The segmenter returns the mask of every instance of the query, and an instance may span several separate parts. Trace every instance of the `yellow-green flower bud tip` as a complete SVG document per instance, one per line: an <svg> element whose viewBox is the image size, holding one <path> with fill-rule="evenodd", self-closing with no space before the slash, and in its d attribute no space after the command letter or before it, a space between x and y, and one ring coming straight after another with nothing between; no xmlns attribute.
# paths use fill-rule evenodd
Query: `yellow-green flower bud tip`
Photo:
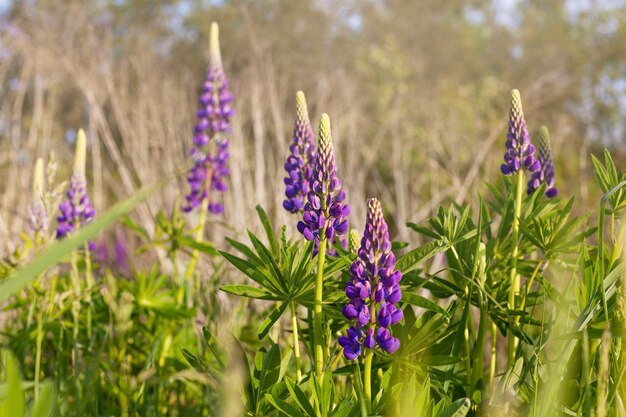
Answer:
<svg viewBox="0 0 626 417"><path fill-rule="evenodd" d="M304 93L301 91L296 91L296 116L298 121L305 123L309 122L309 118L306 100Z"/></svg>
<svg viewBox="0 0 626 417"><path fill-rule="evenodd" d="M550 142L550 137L548 129L546 126L541 126L538 133L539 135L539 140L540 146L545 146L549 148L551 147Z"/></svg>
<svg viewBox="0 0 626 417"><path fill-rule="evenodd" d="M85 133L83 129L79 129L77 135L75 157L74 174L83 177L85 176L86 162L86 149L87 145Z"/></svg>
<svg viewBox="0 0 626 417"><path fill-rule="evenodd" d="M33 179L33 196L40 199L44 192L44 162L42 158L38 158L35 163Z"/></svg>
<svg viewBox="0 0 626 417"><path fill-rule="evenodd" d="M219 27L216 22L212 22L210 30L210 64L215 67L221 67L222 63L220 47L219 38Z"/></svg>
<svg viewBox="0 0 626 417"><path fill-rule="evenodd" d="M360 236L357 230L355 229L351 229L349 235L349 249L351 253L356 254L358 253L358 250L360 246Z"/></svg>
<svg viewBox="0 0 626 417"><path fill-rule="evenodd" d="M511 92L511 109L510 107L511 117L517 119L523 117L523 111L521 97L519 90L513 89Z"/></svg>
<svg viewBox="0 0 626 417"><path fill-rule="evenodd" d="M321 117L319 127L319 147L321 155L326 156L332 154L332 138L330 120L328 114L324 113Z"/></svg>

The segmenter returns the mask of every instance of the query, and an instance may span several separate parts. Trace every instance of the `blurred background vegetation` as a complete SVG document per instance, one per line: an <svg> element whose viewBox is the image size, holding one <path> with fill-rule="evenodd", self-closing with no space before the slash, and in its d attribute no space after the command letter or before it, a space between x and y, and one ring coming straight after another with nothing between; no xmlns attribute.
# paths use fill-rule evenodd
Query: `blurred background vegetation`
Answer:
<svg viewBox="0 0 626 417"><path fill-rule="evenodd" d="M230 184L232 191L225 194L226 214L215 225L230 224L239 230L255 224L255 203L266 207L275 224L291 223L282 209L284 169L294 116L294 95L297 88L306 91L314 126L323 111L331 115L340 175L346 184L355 227L362 228L366 197L382 198L397 239L413 238L402 225L407 221L423 222L441 202L472 200L484 180L499 182L510 88L520 88L531 135L543 124L551 129L560 194L576 197L576 213L595 206L599 195L593 181L589 154L608 145L619 162L623 158L626 124L626 3L622 0L344 0L100 0L88 1L28 0L9 2L0 1L0 211L0 236L6 251L11 251L20 231L26 230L26 211L34 159L55 151L62 177L69 176L76 129L84 126L89 140L90 186L96 208L102 210L147 184L168 175L187 160L191 145L197 93L206 67L210 21L220 22L223 60L236 98ZM186 191L184 177L158 192L137 210L137 220L151 231L158 208L169 210ZM218 240L226 231L221 227L211 227L212 238Z"/></svg>

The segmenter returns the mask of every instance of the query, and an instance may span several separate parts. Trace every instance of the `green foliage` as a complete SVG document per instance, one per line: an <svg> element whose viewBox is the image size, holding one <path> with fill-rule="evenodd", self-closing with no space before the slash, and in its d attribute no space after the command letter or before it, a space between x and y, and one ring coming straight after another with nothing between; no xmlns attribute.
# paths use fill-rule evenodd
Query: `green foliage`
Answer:
<svg viewBox="0 0 626 417"><path fill-rule="evenodd" d="M4 380L0 384L0 417L47 417L53 415L55 401L53 383L50 381L45 382L41 387L39 391L35 393L35 398L27 407L26 394L26 386L21 377L18 363L14 355L7 351L2 351L2 367L4 376Z"/></svg>

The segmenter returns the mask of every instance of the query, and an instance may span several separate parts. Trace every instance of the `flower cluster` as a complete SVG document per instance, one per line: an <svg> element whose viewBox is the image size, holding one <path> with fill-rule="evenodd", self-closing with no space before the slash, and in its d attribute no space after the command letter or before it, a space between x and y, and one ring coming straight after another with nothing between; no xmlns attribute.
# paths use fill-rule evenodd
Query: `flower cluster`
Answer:
<svg viewBox="0 0 626 417"><path fill-rule="evenodd" d="M389 327L401 321L404 313L395 305L400 301L402 294L399 284L402 278L401 272L395 269L396 259L391 249L387 224L384 219L381 205L377 199L369 199L368 204L368 211L365 229L358 252L358 256L350 268L351 280L346 286L346 294L350 301L343 309L343 315L349 320L356 320L355 325L349 328L346 336L339 337L339 343L343 348L344 356L350 360L356 359L362 352L362 347L373 350L377 344L384 352L393 353L398 349L400 344L399 340L391 335Z"/></svg>
<svg viewBox="0 0 626 417"><path fill-rule="evenodd" d="M199 99L199 109L197 113L197 121L194 131L194 147L192 151L192 157L194 164L187 177L191 190L187 197L187 205L184 209L187 213L202 205L205 200L209 211L215 214L223 213L223 205L210 197L211 192L225 192L227 188L225 180L230 173L227 164L229 156L228 143L225 135L231 131L230 120L234 113L232 106L233 96L228 89L228 81L223 70L219 45L217 24L213 23L211 29L211 53L209 66Z"/></svg>
<svg viewBox="0 0 626 417"><path fill-rule="evenodd" d="M507 151L504 156L505 163L501 165L501 172L506 175L514 174L523 169L533 173L541 169L540 161L535 157L535 148L532 144L523 113L521 98L518 90L512 90L511 95L511 104L509 118L509 123L506 144Z"/></svg>
<svg viewBox="0 0 626 417"><path fill-rule="evenodd" d="M546 186L545 194L548 198L552 198L556 196L558 192L555 183L555 174L553 158L548 129L544 126L539 129L539 153L538 158L541 165L541 169L534 172L530 182L528 184L528 194L530 194L539 188L540 184L545 182Z"/></svg>
<svg viewBox="0 0 626 417"><path fill-rule="evenodd" d="M337 174L330 127L330 120L327 114L323 114L320 121L318 151L314 167L311 188L307 195L307 201L304 207L303 220L298 222L297 228L307 241L315 241L314 255L318 251L320 240L325 239L331 242L347 233L349 225L347 217L350 212L349 204L345 203L346 193L341 189L342 183Z"/></svg>
<svg viewBox="0 0 626 417"><path fill-rule="evenodd" d="M60 203L59 208L60 214L57 218L58 223L56 235L57 239L61 239L74 232L80 227L91 221L95 215L95 211L87 194L86 189L85 167L86 153L86 137L84 131L80 129L77 136L77 141L74 171L72 175L68 189L65 195L65 199Z"/></svg>
<svg viewBox="0 0 626 417"><path fill-rule="evenodd" d="M304 94L301 90L296 93L296 120L294 125L293 142L290 146L290 153L284 166L288 176L283 179L287 189L285 192L286 198L283 202L283 206L288 212L295 213L302 211L304 207L305 199L310 190L311 181L313 176L313 163L315 159L315 148L312 128L309 120L307 106Z"/></svg>

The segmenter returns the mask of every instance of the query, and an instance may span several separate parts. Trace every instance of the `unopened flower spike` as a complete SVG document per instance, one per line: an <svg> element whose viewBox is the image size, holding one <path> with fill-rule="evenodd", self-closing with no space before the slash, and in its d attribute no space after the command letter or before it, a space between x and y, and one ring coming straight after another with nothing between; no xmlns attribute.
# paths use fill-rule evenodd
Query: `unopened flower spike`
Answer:
<svg viewBox="0 0 626 417"><path fill-rule="evenodd" d="M364 349L373 349L377 346L387 353L394 353L400 346L399 340L391 335L390 326L401 321L404 313L395 305L400 301L402 294L399 284L403 274L395 268L396 259L391 249L388 230L379 201L374 198L368 200L368 210L365 229L358 252L358 257L350 267L351 280L347 283L345 292L350 302L343 309L343 314L347 319L356 322L347 331L346 336L339 337L339 343L343 348L343 353L346 359L353 360L362 354Z"/></svg>
<svg viewBox="0 0 626 417"><path fill-rule="evenodd" d="M350 229L349 236L349 251L354 254L358 254L358 250L360 246L360 236L357 230L355 229Z"/></svg>
<svg viewBox="0 0 626 417"><path fill-rule="evenodd" d="M296 119L294 125L293 141L290 147L290 153L284 165L287 175L283 180L286 186L285 193L286 198L283 202L283 207L288 211L292 213L297 213L303 210L307 195L310 190L311 182L313 174L313 168L315 161L315 146L313 133L309 119L307 105L304 93L301 91L296 92Z"/></svg>
<svg viewBox="0 0 626 417"><path fill-rule="evenodd" d="M531 179L528 184L528 195L537 190L542 183L546 183L545 195L549 198L555 197L558 193L555 183L555 174L553 158L549 134L548 129L544 126L542 126L539 131L539 153L538 158L541 165L541 169L534 172Z"/></svg>
<svg viewBox="0 0 626 417"><path fill-rule="evenodd" d="M31 200L28 211L28 219L31 230L37 233L45 233L48 229L48 223L47 212L44 197L45 188L44 169L44 162L42 158L38 158L35 165L33 177L33 186Z"/></svg>
<svg viewBox="0 0 626 417"><path fill-rule="evenodd" d="M516 174L521 170L525 170L533 173L541 169L540 161L535 157L535 148L531 142L523 112L521 98L519 91L515 89L511 93L511 104L509 118L509 123L506 144L507 151L504 156L505 163L501 165L501 172L506 175Z"/></svg>
<svg viewBox="0 0 626 417"><path fill-rule="evenodd" d="M194 165L187 177L191 190L187 197L187 205L183 208L188 213L204 204L206 209L215 214L223 213L223 205L216 197L215 193L224 193L227 189L226 178L230 173L227 164L229 156L227 134L231 132L230 121L234 113L232 106L233 97L228 86L228 82L223 69L219 44L219 31L217 23L212 23L210 37L210 53L208 70L199 98L199 108L197 114L197 122L194 129L194 145L191 155Z"/></svg>
<svg viewBox="0 0 626 417"><path fill-rule="evenodd" d="M77 136L74 170L64 199L59 206L60 215L57 218L58 224L56 238L60 239L76 231L76 230L92 220L95 215L95 211L87 194L86 187L85 167L86 163L86 139L85 132L81 129L79 129Z"/></svg>
<svg viewBox="0 0 626 417"><path fill-rule="evenodd" d="M297 225L298 229L304 236L306 240L315 242L314 256L317 254L321 237L325 237L329 242L333 242L348 232L349 224L347 218L350 212L349 206L345 201L347 196L342 189L342 182L338 177L333 149L330 120L327 114L323 114L320 121L318 147L312 178L311 189L308 193L302 220Z"/></svg>

